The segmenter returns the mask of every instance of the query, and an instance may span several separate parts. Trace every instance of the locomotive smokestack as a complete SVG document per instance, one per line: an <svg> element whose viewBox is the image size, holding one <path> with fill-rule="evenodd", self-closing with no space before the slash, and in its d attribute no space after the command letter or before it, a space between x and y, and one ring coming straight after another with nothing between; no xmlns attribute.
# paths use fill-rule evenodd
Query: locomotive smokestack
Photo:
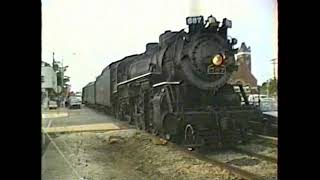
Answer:
<svg viewBox="0 0 320 180"><path fill-rule="evenodd" d="M200 0L189 0L191 1L190 3L190 7L189 16L198 16L201 14L200 10L201 12L200 6L201 8L200 4Z"/></svg>
<svg viewBox="0 0 320 180"><path fill-rule="evenodd" d="M186 23L189 27L189 32L192 33L201 30L203 27L203 22L204 24L203 17L199 14L201 14L201 9L200 0L190 0L189 2L189 6L190 10L189 11L189 15L186 19L187 22Z"/></svg>

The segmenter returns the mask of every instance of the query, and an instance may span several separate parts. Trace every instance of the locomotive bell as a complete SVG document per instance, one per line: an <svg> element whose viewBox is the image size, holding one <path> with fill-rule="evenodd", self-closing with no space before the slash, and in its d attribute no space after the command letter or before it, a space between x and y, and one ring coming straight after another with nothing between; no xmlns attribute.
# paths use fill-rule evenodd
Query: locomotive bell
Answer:
<svg viewBox="0 0 320 180"><path fill-rule="evenodd" d="M219 24L219 23L216 19L216 18L211 15L207 18L209 19L207 20L209 24L209 26L213 26L217 27Z"/></svg>
<svg viewBox="0 0 320 180"><path fill-rule="evenodd" d="M212 59L212 63L217 66L221 65L223 61L223 59L222 55L219 54L213 57L215 58Z"/></svg>

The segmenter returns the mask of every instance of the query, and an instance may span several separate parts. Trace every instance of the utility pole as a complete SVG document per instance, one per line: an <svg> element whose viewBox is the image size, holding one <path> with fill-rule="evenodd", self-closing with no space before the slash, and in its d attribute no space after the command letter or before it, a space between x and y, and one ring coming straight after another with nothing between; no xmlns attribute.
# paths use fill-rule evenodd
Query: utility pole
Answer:
<svg viewBox="0 0 320 180"><path fill-rule="evenodd" d="M269 99L269 92L270 80L268 80L267 83L267 96Z"/></svg>
<svg viewBox="0 0 320 180"><path fill-rule="evenodd" d="M54 51L53 54L53 60L52 67L54 67L55 62L54 55Z"/></svg>
<svg viewBox="0 0 320 180"><path fill-rule="evenodd" d="M61 106L64 107L63 104L64 106L64 69L63 62L63 58L62 56L61 67L61 74L60 72L61 76L61 95L60 99L61 97L61 102L62 102Z"/></svg>
<svg viewBox="0 0 320 180"><path fill-rule="evenodd" d="M276 64L278 63L275 61L279 59L275 58L273 59L271 59L271 61L273 65L273 77L274 83L278 83L276 81L277 78L276 77ZM276 97L277 95L277 89L276 91Z"/></svg>
<svg viewBox="0 0 320 180"><path fill-rule="evenodd" d="M61 70L61 82L62 88L61 86L62 95L64 91L64 69L65 71L63 64L63 59L62 57L61 67L62 65Z"/></svg>
<svg viewBox="0 0 320 180"><path fill-rule="evenodd" d="M276 80L276 70L275 69L277 62L276 63L277 58L273 58L275 59L271 59L271 61L273 65L273 79Z"/></svg>

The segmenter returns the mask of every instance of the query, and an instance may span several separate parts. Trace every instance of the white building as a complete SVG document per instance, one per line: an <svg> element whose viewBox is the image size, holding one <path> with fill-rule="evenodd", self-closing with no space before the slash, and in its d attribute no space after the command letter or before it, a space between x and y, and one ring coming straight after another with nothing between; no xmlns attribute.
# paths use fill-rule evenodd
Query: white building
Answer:
<svg viewBox="0 0 320 180"><path fill-rule="evenodd" d="M57 76L53 69L48 63L42 62L41 73L41 80L42 98L42 106L45 108L47 108L48 103L50 95L58 92L57 81Z"/></svg>
<svg viewBox="0 0 320 180"><path fill-rule="evenodd" d="M46 67L42 67L41 71L42 89L51 89L55 92L57 92L58 88L57 87L57 76L52 67L48 67L48 66Z"/></svg>

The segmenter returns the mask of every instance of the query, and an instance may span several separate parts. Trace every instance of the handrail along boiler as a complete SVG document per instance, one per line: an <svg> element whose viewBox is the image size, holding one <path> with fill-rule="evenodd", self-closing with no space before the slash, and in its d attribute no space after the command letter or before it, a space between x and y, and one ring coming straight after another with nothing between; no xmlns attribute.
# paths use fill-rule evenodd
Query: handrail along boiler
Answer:
<svg viewBox="0 0 320 180"><path fill-rule="evenodd" d="M227 83L232 73L237 70L234 54L238 51L233 46L237 43L237 39L228 37L227 31L232 25L231 21L224 18L221 24L211 15L205 22L203 16L186 17L189 28L188 33L184 30L178 31L165 31L159 38L159 43L147 43L145 53L128 56L107 66L93 84L89 84L94 87L95 93L90 93L94 96L94 102L91 97L92 105L98 106L106 110L110 109L119 119L135 123L137 128L151 132L176 142L182 142L189 147L200 146L207 143L224 144L234 140L245 140L249 117L256 118L253 110L246 106L241 106L241 99L239 94L234 91L233 86ZM83 94L87 95L85 86Z"/></svg>

